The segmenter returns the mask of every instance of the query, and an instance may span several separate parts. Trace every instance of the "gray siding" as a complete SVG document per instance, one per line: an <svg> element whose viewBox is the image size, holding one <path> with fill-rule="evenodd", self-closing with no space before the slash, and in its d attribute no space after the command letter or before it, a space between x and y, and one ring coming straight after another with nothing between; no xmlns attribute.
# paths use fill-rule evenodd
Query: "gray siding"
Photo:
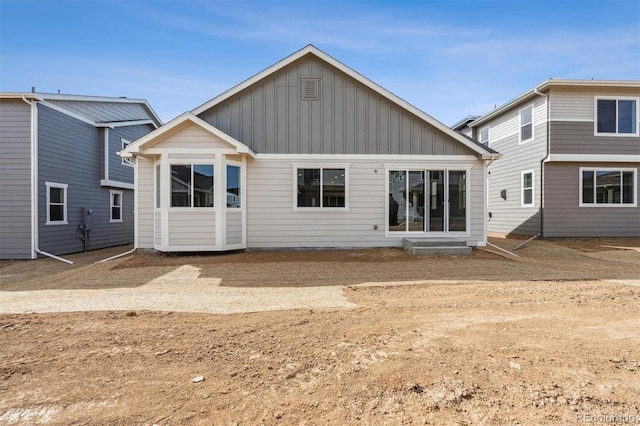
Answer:
<svg viewBox="0 0 640 426"><path fill-rule="evenodd" d="M504 156L500 159L495 161L489 168L488 210L491 214L487 229L489 233L532 235L540 232L540 218L541 170L540 163L546 154L546 123L536 124L534 131L535 139L522 145L518 144L518 134L512 135L490 145ZM522 195L521 186L522 172L532 170L534 174L534 207L522 207ZM506 200L501 197L501 190L506 190Z"/></svg>
<svg viewBox="0 0 640 426"><path fill-rule="evenodd" d="M154 127L150 125L139 125L135 126L118 127L109 130L109 176L110 180L133 184L134 182L134 167L122 164L122 158L116 153L122 149L122 139L132 142L152 131Z"/></svg>
<svg viewBox="0 0 640 426"><path fill-rule="evenodd" d="M152 119L152 117L143 105L138 103L131 103L88 101L81 101L59 100L47 98L46 101L97 123L124 121Z"/></svg>
<svg viewBox="0 0 640 426"><path fill-rule="evenodd" d="M109 188L101 188L100 183L102 176L103 131L44 106L40 105L38 125L39 139L39 179L38 186L39 208L39 240L41 249L54 254L63 254L83 251L83 242L78 235L78 230L82 220L82 207L93 209L89 248L93 249L133 243L133 192L128 190L123 190L122 223L110 223L110 195ZM46 181L67 184L67 225L46 225L46 189L45 185Z"/></svg>
<svg viewBox="0 0 640 426"><path fill-rule="evenodd" d="M591 163L587 164L571 163L550 163L545 165L545 190L544 237L591 237L614 236L633 236L640 237L640 207L579 207L579 167L610 167L614 169L633 167L637 169L636 175L638 180L635 185L640 185L640 168L637 163L619 163L611 164Z"/></svg>
<svg viewBox="0 0 640 426"><path fill-rule="evenodd" d="M0 259L31 259L31 246L31 108L22 100L6 100L0 100Z"/></svg>
<svg viewBox="0 0 640 426"><path fill-rule="evenodd" d="M469 149L442 132L364 86L348 75L312 56L308 55L199 115L206 121L244 143L257 153L309 154L406 154L439 155L473 154ZM319 78L319 95L317 100L303 100L301 94L301 80L305 77Z"/></svg>
<svg viewBox="0 0 640 426"><path fill-rule="evenodd" d="M550 154L595 154L618 155L640 155L640 137L610 136L594 136L594 122L551 121L550 124Z"/></svg>

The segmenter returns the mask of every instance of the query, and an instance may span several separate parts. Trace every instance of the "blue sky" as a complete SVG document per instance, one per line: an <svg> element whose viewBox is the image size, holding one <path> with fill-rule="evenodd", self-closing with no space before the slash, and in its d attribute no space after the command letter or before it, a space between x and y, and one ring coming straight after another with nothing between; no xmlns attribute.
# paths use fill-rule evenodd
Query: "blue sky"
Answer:
<svg viewBox="0 0 640 426"><path fill-rule="evenodd" d="M164 122L192 109L310 43L448 125L470 114L484 114L548 78L640 80L640 0L522 0L328 1L106 0L0 0L0 91L30 91L32 86L41 92L146 98Z"/></svg>

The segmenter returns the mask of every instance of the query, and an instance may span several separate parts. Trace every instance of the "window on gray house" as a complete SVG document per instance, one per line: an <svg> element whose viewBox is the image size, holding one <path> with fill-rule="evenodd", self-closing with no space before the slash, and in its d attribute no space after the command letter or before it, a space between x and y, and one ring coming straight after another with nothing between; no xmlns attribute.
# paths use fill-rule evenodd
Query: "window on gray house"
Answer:
<svg viewBox="0 0 640 426"><path fill-rule="evenodd" d="M581 171L581 185L582 187L580 205L636 205L635 196L636 192L635 183L636 182L635 171L626 169L621 170L587 169L582 168Z"/></svg>
<svg viewBox="0 0 640 426"><path fill-rule="evenodd" d="M637 101L629 99L597 99L597 133L612 134L637 134Z"/></svg>

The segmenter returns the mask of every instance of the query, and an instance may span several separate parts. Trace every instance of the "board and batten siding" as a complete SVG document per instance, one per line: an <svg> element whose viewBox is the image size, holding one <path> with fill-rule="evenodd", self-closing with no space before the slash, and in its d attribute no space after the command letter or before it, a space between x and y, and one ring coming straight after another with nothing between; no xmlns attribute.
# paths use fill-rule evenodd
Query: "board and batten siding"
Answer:
<svg viewBox="0 0 640 426"><path fill-rule="evenodd" d="M302 58L219 104L200 114L201 118L247 145L256 153L297 154L381 154L448 155L473 154L469 148L330 65L310 55ZM301 81L305 78L318 80L318 98L314 100L302 100Z"/></svg>
<svg viewBox="0 0 640 426"><path fill-rule="evenodd" d="M31 259L32 255L31 239L32 233L31 216L31 107L21 100L3 99L0 102L0 259Z"/></svg>
<svg viewBox="0 0 640 426"><path fill-rule="evenodd" d="M487 227L489 233L500 234L515 234L532 235L540 232L541 181L540 177L541 169L541 160L546 156L547 142L547 123L545 98L539 97L530 102L524 103L480 127L490 125L490 146L502 154L502 158L489 165L488 188L488 211L491 215ZM520 144L519 140L520 124L520 110L533 103L533 107L534 140ZM533 171L534 197L534 205L530 207L522 207L522 172ZM506 200L501 197L502 190L506 191Z"/></svg>
<svg viewBox="0 0 640 426"><path fill-rule="evenodd" d="M403 237L385 236L385 202L389 195L385 193L385 163L399 164L395 159L359 159L338 161L351 165L348 169L348 211L317 210L313 211L294 210L294 178L292 159L262 159L249 161L247 171L247 248L320 248L339 247L343 248L360 247L401 247ZM480 162L475 162L468 177L471 202L469 211L471 232L468 240L473 244L484 243L484 165ZM299 158L293 162L308 165L327 166L331 161ZM419 160L402 161L402 167L411 168L426 167ZM444 163L435 167L431 161L428 168L456 168Z"/></svg>
<svg viewBox="0 0 640 426"><path fill-rule="evenodd" d="M580 194L579 195L580 167L599 167L616 169L621 168L636 168L636 187L640 189L640 168L637 163L546 163L545 168L545 192L544 237L640 237L640 202L637 207L607 206L579 206Z"/></svg>
<svg viewBox="0 0 640 426"><path fill-rule="evenodd" d="M92 209L89 249L95 249L132 243L134 235L133 194L131 190L123 190L122 205L122 222L110 223L110 190L100 186L103 166L103 131L45 106L40 104L38 108L39 160L38 170L39 226L39 241L40 249L55 254L64 254L78 252L84 250L84 244L78 234L79 226L83 223L82 208ZM46 225L47 212L45 182L67 184L67 225Z"/></svg>

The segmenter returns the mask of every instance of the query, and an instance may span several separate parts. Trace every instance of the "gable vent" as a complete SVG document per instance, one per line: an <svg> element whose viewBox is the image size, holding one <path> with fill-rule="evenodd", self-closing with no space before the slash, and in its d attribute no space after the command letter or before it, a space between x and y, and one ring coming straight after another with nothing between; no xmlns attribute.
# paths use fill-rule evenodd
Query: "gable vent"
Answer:
<svg viewBox="0 0 640 426"><path fill-rule="evenodd" d="M319 79L315 78L303 78L301 80L301 84L302 100L315 100L319 99Z"/></svg>

